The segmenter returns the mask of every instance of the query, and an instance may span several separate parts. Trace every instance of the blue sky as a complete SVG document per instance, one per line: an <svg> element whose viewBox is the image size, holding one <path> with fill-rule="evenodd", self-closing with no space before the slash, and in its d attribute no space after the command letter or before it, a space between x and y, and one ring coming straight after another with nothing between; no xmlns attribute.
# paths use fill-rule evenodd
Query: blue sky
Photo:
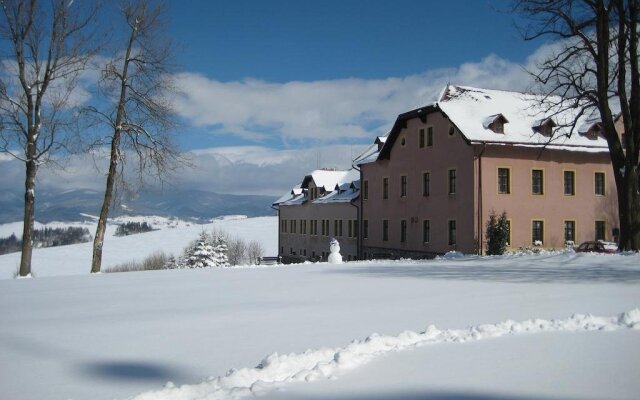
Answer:
<svg viewBox="0 0 640 400"><path fill-rule="evenodd" d="M530 69L553 45L523 41L514 25L518 21L509 12L510 0L414 1L410 0L368 1L213 0L209 1L168 0L166 17L168 34L177 42L175 79L182 92L175 96L175 104L181 127L175 131L176 142L187 152L195 168L178 171L170 185L226 193L282 194L301 180L310 170L323 167L349 168L353 158L378 136L386 134L399 113L431 103L447 83L506 90L527 90L531 86L525 68ZM66 160L67 170L61 173L40 172L42 185L63 188L103 189L102 175L86 167L87 161L81 158ZM6 173L0 179L0 187L19 187L23 171L16 165L14 174Z"/></svg>
<svg viewBox="0 0 640 400"><path fill-rule="evenodd" d="M171 33L183 46L179 59L186 70L198 72L222 81L238 80L249 77L274 82L321 80L347 78L375 79L414 74L430 69L456 66L468 61L479 60L492 52L515 62L523 62L533 49L534 44L524 43L513 26L514 16L508 13L510 1L467 0L463 1L417 1L411 0L379 1L291 1L190 1L172 1L168 3Z"/></svg>

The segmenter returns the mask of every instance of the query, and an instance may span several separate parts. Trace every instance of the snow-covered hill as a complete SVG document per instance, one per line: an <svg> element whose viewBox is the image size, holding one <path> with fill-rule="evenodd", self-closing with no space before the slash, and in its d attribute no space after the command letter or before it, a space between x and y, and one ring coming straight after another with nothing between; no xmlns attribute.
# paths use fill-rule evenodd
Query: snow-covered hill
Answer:
<svg viewBox="0 0 640 400"><path fill-rule="evenodd" d="M218 218L207 224L202 224L171 218L152 216L122 216L110 220L105 238L103 258L103 269L129 261L140 261L155 252L160 251L178 256L182 253L183 249L203 231L221 230L232 236L243 238L247 241L257 240L262 243L266 255L277 255L277 235L272 234L277 231L277 217L248 218L237 215ZM92 250L92 242L42 249L34 249L32 267L33 274L38 277L77 274L86 274L90 269ZM121 237L114 236L117 225L127 221L149 223L156 231ZM0 279L12 278L17 270L21 253L12 253L0 256ZM81 226L89 228L91 234L95 232L95 217L85 214L85 221L76 223L54 222L47 224L36 223L37 227L54 227ZM20 237L23 223L0 224L0 237L5 237L13 233Z"/></svg>
<svg viewBox="0 0 640 400"><path fill-rule="evenodd" d="M0 279L0 398L23 400L50 399L192 400L245 398L259 395L266 399L330 399L357 400L425 399L434 400L633 399L639 398L638 361L640 354L640 254L598 255L568 253L490 257L468 256L427 261L352 262L334 266L325 263L269 267L154 271L88 275L89 245L76 245L63 248L37 249L34 253L36 279ZM192 224L121 238L109 237L105 251L109 263L141 257L160 248L172 252L197 235L203 227ZM261 240L268 253L276 254L277 220L271 217L217 221L211 225L242 237ZM16 267L14 256L0 256L0 270L6 276Z"/></svg>

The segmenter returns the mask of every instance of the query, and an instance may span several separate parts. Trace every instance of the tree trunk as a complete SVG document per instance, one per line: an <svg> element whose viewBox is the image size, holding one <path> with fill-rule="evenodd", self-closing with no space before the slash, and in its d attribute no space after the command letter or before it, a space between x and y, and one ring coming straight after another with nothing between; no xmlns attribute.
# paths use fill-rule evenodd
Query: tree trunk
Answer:
<svg viewBox="0 0 640 400"><path fill-rule="evenodd" d="M112 143L109 169L103 202L96 230L93 247L93 255L92 260L91 273L98 273L101 269L103 246L107 220L109 213L109 209L112 203L117 169L120 139L120 131L116 130Z"/></svg>
<svg viewBox="0 0 640 400"><path fill-rule="evenodd" d="M32 248L32 244L34 224L35 200L35 180L37 169L37 163L31 158L26 163L25 196L24 217L23 224L22 247L19 276L27 276L31 274Z"/></svg>
<svg viewBox="0 0 640 400"><path fill-rule="evenodd" d="M621 250L635 250L640 249L640 196L638 196L638 172L637 168L626 168L624 175L620 174L620 182L617 182L618 205L619 209L620 227L620 241L619 246Z"/></svg>

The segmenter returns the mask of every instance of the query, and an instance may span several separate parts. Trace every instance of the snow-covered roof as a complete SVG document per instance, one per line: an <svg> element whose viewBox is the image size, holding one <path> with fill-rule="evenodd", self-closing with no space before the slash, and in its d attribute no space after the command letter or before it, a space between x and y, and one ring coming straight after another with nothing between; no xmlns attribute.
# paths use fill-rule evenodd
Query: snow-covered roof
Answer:
<svg viewBox="0 0 640 400"><path fill-rule="evenodd" d="M607 143L603 138L591 139L579 134L576 129L569 138L570 127L566 127L574 118L579 109L567 110L550 115L540 103L542 96L534 94L448 85L436 104L450 119L470 142L495 142L508 144L541 145L561 146L570 150L573 146L582 147L601 148L603 152L607 150ZM489 129L487 122L490 118L502 115L509 123L504 125L504 133L497 134ZM549 122L550 119L557 127L552 139L532 129ZM589 118L585 116L579 119L577 126L580 127ZM551 99L556 101L560 99Z"/></svg>
<svg viewBox="0 0 640 400"><path fill-rule="evenodd" d="M339 190L335 190L329 193L324 196L318 198L313 201L314 204L320 204L341 203L350 202L356 199L360 193L358 189L352 187L351 183L346 183L341 185Z"/></svg>
<svg viewBox="0 0 640 400"><path fill-rule="evenodd" d="M354 163L355 165L359 165L374 162L377 160L379 152L379 147L377 143L373 143L363 153L355 158Z"/></svg>
<svg viewBox="0 0 640 400"><path fill-rule="evenodd" d="M333 191L336 185L339 185L343 183L350 183L355 180L359 179L359 171L354 169L344 170L329 170L321 169L313 171L305 177L301 186L306 189L310 181L313 181L316 187L320 187L325 189L325 191Z"/></svg>
<svg viewBox="0 0 640 400"><path fill-rule="evenodd" d="M272 203L272 206L278 206L284 204L292 204L300 201L305 199L304 191L299 184L298 184L287 193Z"/></svg>
<svg viewBox="0 0 640 400"><path fill-rule="evenodd" d="M354 169L344 170L326 170L322 169L313 171L304 177L303 181L289 192L273 203L273 206L290 205L301 205L308 201L308 195L307 188L312 180L317 187L325 188L326 195L314 199L313 203L325 203L348 202L353 200L358 197L359 191L359 180L360 178L359 171Z"/></svg>

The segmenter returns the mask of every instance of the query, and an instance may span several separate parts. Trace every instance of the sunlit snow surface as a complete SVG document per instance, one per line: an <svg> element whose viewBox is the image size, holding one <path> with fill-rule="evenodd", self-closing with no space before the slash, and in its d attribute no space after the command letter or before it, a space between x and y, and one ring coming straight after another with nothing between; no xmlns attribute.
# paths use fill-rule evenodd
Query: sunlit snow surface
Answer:
<svg viewBox="0 0 640 400"><path fill-rule="evenodd" d="M35 250L34 279L0 280L0 399L210 399L261 396L268 399L427 399L431 400L632 399L639 398L640 331L638 327L640 300L640 255L596 255L565 253L495 257L468 256L422 262L361 262L330 265L325 263L283 267L158 271L87 275L90 245ZM184 226L108 240L105 255L112 253L110 262L139 258L160 248L174 253L201 231L201 226ZM217 222L235 235L262 240L270 255L275 254L277 241L275 217ZM17 265L15 255L0 256L0 272L8 279Z"/></svg>

